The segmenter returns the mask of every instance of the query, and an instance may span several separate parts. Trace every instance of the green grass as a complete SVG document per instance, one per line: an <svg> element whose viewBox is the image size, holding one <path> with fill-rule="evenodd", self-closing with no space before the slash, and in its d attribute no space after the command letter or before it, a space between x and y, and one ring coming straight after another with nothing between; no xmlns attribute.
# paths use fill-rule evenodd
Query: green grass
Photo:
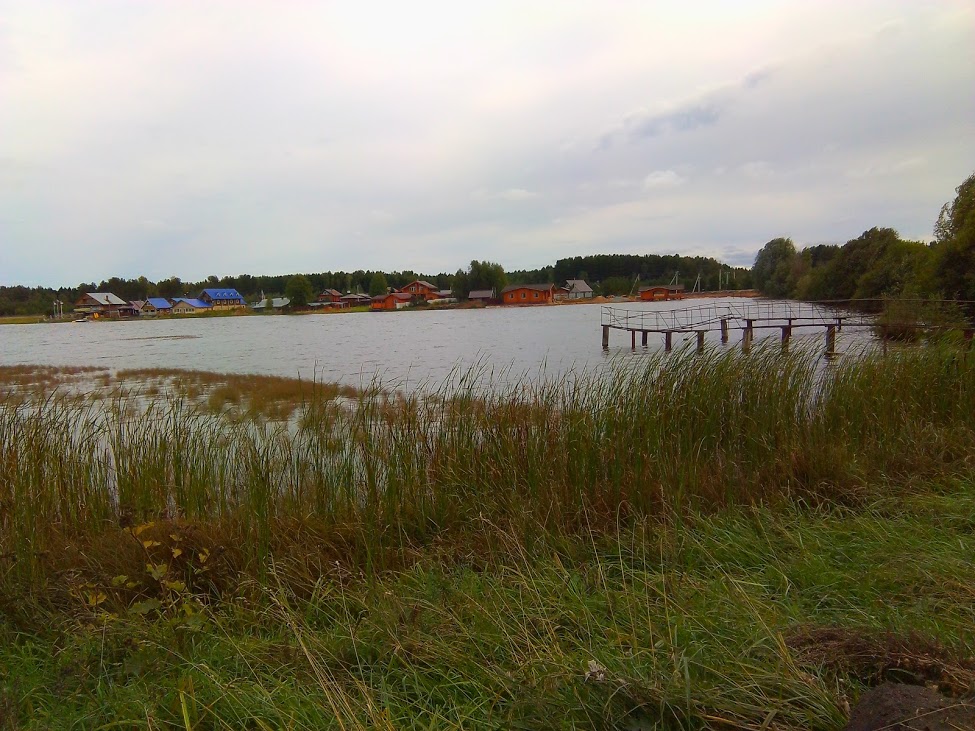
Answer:
<svg viewBox="0 0 975 731"><path fill-rule="evenodd" d="M682 352L619 368L612 379L583 373L553 384L484 387L484 371L461 372L440 394L405 396L370 388L341 403L327 384L300 390L300 407L289 421L233 420L173 397L137 407L130 397L85 402L52 394L40 403L12 397L0 404L0 728L73 728L708 728L837 729L863 684L897 673L922 675L958 691L974 684L975 617L975 353L946 341L921 348L851 354L828 366L802 349Z"/></svg>
<svg viewBox="0 0 975 731"><path fill-rule="evenodd" d="M933 665L947 676L975 649L975 612L973 598L975 486L970 480L918 486L918 494L872 501L857 510L811 511L802 507L737 509L710 516L693 515L677 526L644 521L614 536L572 541L551 538L529 548L510 535L507 555L459 557L445 565L431 549L407 569L363 576L340 565L324 571L308 590L295 593L286 566L275 567L262 582L243 581L218 604L205 593L174 594L151 612L83 610L80 605L41 630L19 630L8 624L0 637L0 705L22 728L185 728L184 711L193 728L627 728L838 728L862 687L895 669L883 666L883 632L924 636L941 649ZM808 662L792 640L798 630L842 627L851 638L875 637L877 662L850 670L846 655Z"/></svg>

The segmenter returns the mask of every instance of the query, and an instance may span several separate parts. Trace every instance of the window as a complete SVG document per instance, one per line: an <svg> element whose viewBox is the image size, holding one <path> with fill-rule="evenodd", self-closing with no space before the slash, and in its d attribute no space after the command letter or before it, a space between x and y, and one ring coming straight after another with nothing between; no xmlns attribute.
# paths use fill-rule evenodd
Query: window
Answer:
<svg viewBox="0 0 975 731"><path fill-rule="evenodd" d="M527 294L525 291L522 291L521 294L521 298L524 299L526 298Z"/></svg>
<svg viewBox="0 0 975 731"><path fill-rule="evenodd" d="M533 298L538 299L539 295L538 291L533 293Z"/></svg>

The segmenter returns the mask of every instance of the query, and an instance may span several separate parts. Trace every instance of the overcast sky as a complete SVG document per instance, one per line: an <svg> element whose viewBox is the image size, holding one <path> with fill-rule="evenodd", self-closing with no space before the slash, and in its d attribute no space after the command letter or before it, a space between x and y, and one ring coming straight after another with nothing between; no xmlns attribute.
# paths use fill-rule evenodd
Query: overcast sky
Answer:
<svg viewBox="0 0 975 731"><path fill-rule="evenodd" d="M970 1L716 2L555 1L331 2L0 0L0 283L70 285L111 276L196 279L225 274L367 269L454 271L474 258L498 261L509 269L540 267L566 256L613 252L702 254L749 266L765 241L784 234L803 244L845 241L876 225L895 227L907 238L929 238L939 208L975 168L975 8Z"/></svg>

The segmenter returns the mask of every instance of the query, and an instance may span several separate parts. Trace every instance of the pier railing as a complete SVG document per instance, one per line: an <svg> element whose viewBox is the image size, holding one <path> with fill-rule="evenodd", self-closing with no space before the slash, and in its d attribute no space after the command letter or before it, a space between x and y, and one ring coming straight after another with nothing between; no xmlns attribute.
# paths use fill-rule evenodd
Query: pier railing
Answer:
<svg viewBox="0 0 975 731"><path fill-rule="evenodd" d="M628 309L606 306L601 307L602 343L607 348L611 328L631 332L631 346L636 348L636 333L642 333L642 344L646 346L648 333L662 333L665 338L665 349L670 351L673 333L697 333L698 348L703 348L706 332L720 331L722 343L728 342L730 330L741 330L743 347L748 347L753 339L755 330L780 328L783 346L787 346L794 328L825 327L828 353L833 353L836 335L844 327L877 327L885 337L897 332L962 330L966 339L972 340L975 329L975 302L890 299L809 302L764 300L702 303L694 306L665 309Z"/></svg>
<svg viewBox="0 0 975 731"><path fill-rule="evenodd" d="M846 308L837 303L785 302L744 302L706 304L666 310L637 310L603 306L601 312L601 324L615 329L655 332L713 330L721 329L722 320L726 322L726 326L734 329L746 327L748 322L776 327L790 324L794 326L839 324L871 326L875 324L880 313Z"/></svg>

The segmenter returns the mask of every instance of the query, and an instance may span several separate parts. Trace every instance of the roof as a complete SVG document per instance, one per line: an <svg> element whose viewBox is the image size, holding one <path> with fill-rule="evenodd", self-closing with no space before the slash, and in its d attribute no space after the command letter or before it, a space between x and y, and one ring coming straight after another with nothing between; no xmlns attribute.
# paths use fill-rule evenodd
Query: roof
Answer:
<svg viewBox="0 0 975 731"><path fill-rule="evenodd" d="M135 301L131 301L130 304L136 309L142 309L145 303L145 301L141 300L137 300Z"/></svg>
<svg viewBox="0 0 975 731"><path fill-rule="evenodd" d="M679 291L685 289L685 285L681 284L676 285L668 284L659 284L657 285L651 285L646 287L642 287L637 291L642 292L652 290L665 289L669 291Z"/></svg>
<svg viewBox="0 0 975 731"><path fill-rule="evenodd" d="M494 297L494 290L473 290L468 295L469 299L490 299Z"/></svg>
<svg viewBox="0 0 975 731"><path fill-rule="evenodd" d="M208 288L202 290L200 297L206 295L212 299L222 300L233 299L241 301L244 299L236 289L230 288L223 289L217 288Z"/></svg>
<svg viewBox="0 0 975 731"><path fill-rule="evenodd" d="M391 296L399 300L404 301L408 301L412 299L412 295L408 293L402 292L392 292L385 294L376 296L371 298L374 301L381 301Z"/></svg>
<svg viewBox="0 0 975 731"><path fill-rule="evenodd" d="M437 286L431 283L424 280L416 280L412 282L405 286L409 286L409 284L418 284L434 290L438 290Z"/></svg>
<svg viewBox="0 0 975 731"><path fill-rule="evenodd" d="M173 300L174 304L182 302L196 308L207 309L211 307L210 304L197 298L186 298L180 297Z"/></svg>
<svg viewBox="0 0 975 731"><path fill-rule="evenodd" d="M448 298L453 296L453 291L450 289L440 289L437 293L442 297L446 297Z"/></svg>
<svg viewBox="0 0 975 731"><path fill-rule="evenodd" d="M286 297L277 297L270 300L270 301L266 298L262 300L253 306L254 309L263 309L269 306L273 309L284 307L290 304L290 299Z"/></svg>
<svg viewBox="0 0 975 731"><path fill-rule="evenodd" d="M341 299L367 299L365 300L371 299L369 295L362 294L349 292L341 297Z"/></svg>
<svg viewBox="0 0 975 731"><path fill-rule="evenodd" d="M548 283L550 284L523 284L509 285L502 290L502 294L520 289L525 289L541 291L548 291L554 288L554 284Z"/></svg>
<svg viewBox="0 0 975 731"><path fill-rule="evenodd" d="M111 293L86 293L87 296L93 299L102 305L109 305L122 306L130 304Z"/></svg>
<svg viewBox="0 0 975 731"><path fill-rule="evenodd" d="M568 291L581 292L594 292L591 288L584 280L578 279L571 279L567 280Z"/></svg>
<svg viewBox="0 0 975 731"><path fill-rule="evenodd" d="M326 295L334 297L338 296L338 297L342 296L340 292L334 289L324 289L319 295L319 297Z"/></svg>
<svg viewBox="0 0 975 731"><path fill-rule="evenodd" d="M170 309L172 306L168 300L164 298L159 297L151 298L146 299L146 303L152 305L156 309Z"/></svg>

